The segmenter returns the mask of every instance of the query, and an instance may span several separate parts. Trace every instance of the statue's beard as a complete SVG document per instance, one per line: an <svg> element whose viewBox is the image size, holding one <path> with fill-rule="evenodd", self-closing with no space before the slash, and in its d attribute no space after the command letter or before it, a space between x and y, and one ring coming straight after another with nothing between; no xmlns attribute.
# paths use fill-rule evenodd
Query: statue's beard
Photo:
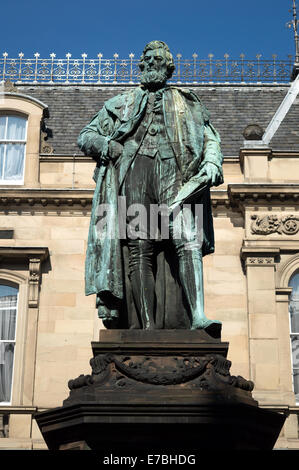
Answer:
<svg viewBox="0 0 299 470"><path fill-rule="evenodd" d="M162 86L166 83L168 77L167 76L167 72L163 71L151 70L153 71L143 71L141 74L141 79L140 77L141 84L145 86L147 88L158 88Z"/></svg>

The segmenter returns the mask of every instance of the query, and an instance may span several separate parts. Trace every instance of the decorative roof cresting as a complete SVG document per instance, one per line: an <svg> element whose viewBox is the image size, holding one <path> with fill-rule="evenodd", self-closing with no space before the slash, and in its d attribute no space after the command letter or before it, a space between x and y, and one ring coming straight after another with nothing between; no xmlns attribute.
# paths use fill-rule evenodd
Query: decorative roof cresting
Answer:
<svg viewBox="0 0 299 470"><path fill-rule="evenodd" d="M81 58L74 59L70 53L66 54L65 58L56 58L56 53L51 53L49 58L40 58L40 53L35 53L33 58L25 58L22 52L18 53L18 58L10 58L5 51L0 58L0 83L9 80L18 84L26 83L35 84L105 84L138 84L140 71L138 66L139 60L132 52L125 58L120 58L116 52L112 58L105 58L101 52L95 58L89 59L86 53L81 54ZM198 54L194 53L191 58L184 58L180 53L174 57L176 68L170 83L184 84L217 83L289 83L294 62L293 58L290 54L287 59L279 59L277 55L273 54L271 59L264 59L260 53L253 59L249 59L242 53L239 58L231 58L228 54L224 54L223 58L215 58L213 54L209 54L207 58L199 58Z"/></svg>

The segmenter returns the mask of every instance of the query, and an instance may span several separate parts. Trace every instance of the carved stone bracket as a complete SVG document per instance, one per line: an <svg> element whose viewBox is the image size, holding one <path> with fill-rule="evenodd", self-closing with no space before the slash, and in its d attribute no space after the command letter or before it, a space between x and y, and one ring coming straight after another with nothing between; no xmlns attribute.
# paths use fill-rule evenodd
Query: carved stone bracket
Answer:
<svg viewBox="0 0 299 470"><path fill-rule="evenodd" d="M7 263L7 260L15 259L24 261L28 260L29 276L29 293L28 306L34 308L38 307L39 295L39 287L41 279L41 265L44 260L49 256L48 248L44 247L0 247L0 261L5 260Z"/></svg>
<svg viewBox="0 0 299 470"><path fill-rule="evenodd" d="M237 209L244 213L246 206L267 206L275 204L281 206L285 206L285 203L298 204L299 196L299 185L291 183L287 184L267 183L252 183L248 184L244 183L233 183L228 184L227 193L232 207Z"/></svg>
<svg viewBox="0 0 299 470"><path fill-rule="evenodd" d="M299 216L291 214L290 215L278 216L274 214L261 216L255 214L251 216L252 221L251 226L251 233L258 235L268 235L274 233L290 235L295 235L299 230Z"/></svg>
<svg viewBox="0 0 299 470"><path fill-rule="evenodd" d="M37 308L39 303L39 290L41 279L41 267L42 263L48 256L48 250L47 248L41 252L37 257L35 253L29 257L29 298L28 305L33 308Z"/></svg>
<svg viewBox="0 0 299 470"><path fill-rule="evenodd" d="M41 271L41 259L40 257L38 258L30 258L29 261L29 307L37 307L38 305L39 294L39 290Z"/></svg>

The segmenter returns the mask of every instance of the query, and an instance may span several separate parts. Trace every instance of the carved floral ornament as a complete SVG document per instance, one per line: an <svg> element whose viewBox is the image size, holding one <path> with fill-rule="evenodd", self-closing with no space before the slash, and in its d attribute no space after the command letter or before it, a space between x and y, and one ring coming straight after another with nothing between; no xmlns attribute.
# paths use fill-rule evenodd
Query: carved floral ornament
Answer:
<svg viewBox="0 0 299 470"><path fill-rule="evenodd" d="M295 235L299 230L299 216L291 214L290 215L278 216L274 214L262 216L258 216L256 213L251 216L252 221L251 226L251 233L258 235L268 235L274 233L289 235Z"/></svg>

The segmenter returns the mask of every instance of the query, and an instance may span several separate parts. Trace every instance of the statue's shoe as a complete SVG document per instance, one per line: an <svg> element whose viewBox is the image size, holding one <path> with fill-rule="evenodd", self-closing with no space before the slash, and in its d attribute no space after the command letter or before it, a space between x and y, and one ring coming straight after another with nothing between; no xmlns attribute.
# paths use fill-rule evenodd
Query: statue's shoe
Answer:
<svg viewBox="0 0 299 470"><path fill-rule="evenodd" d="M103 325L108 329L118 329L118 326L119 322L118 318L114 319L109 319L103 320Z"/></svg>
<svg viewBox="0 0 299 470"><path fill-rule="evenodd" d="M215 338L220 338L221 334L222 324L220 321L216 320L210 320L206 319L201 321L197 324L192 325L191 329L193 330L198 329L202 329L205 331L211 336Z"/></svg>

